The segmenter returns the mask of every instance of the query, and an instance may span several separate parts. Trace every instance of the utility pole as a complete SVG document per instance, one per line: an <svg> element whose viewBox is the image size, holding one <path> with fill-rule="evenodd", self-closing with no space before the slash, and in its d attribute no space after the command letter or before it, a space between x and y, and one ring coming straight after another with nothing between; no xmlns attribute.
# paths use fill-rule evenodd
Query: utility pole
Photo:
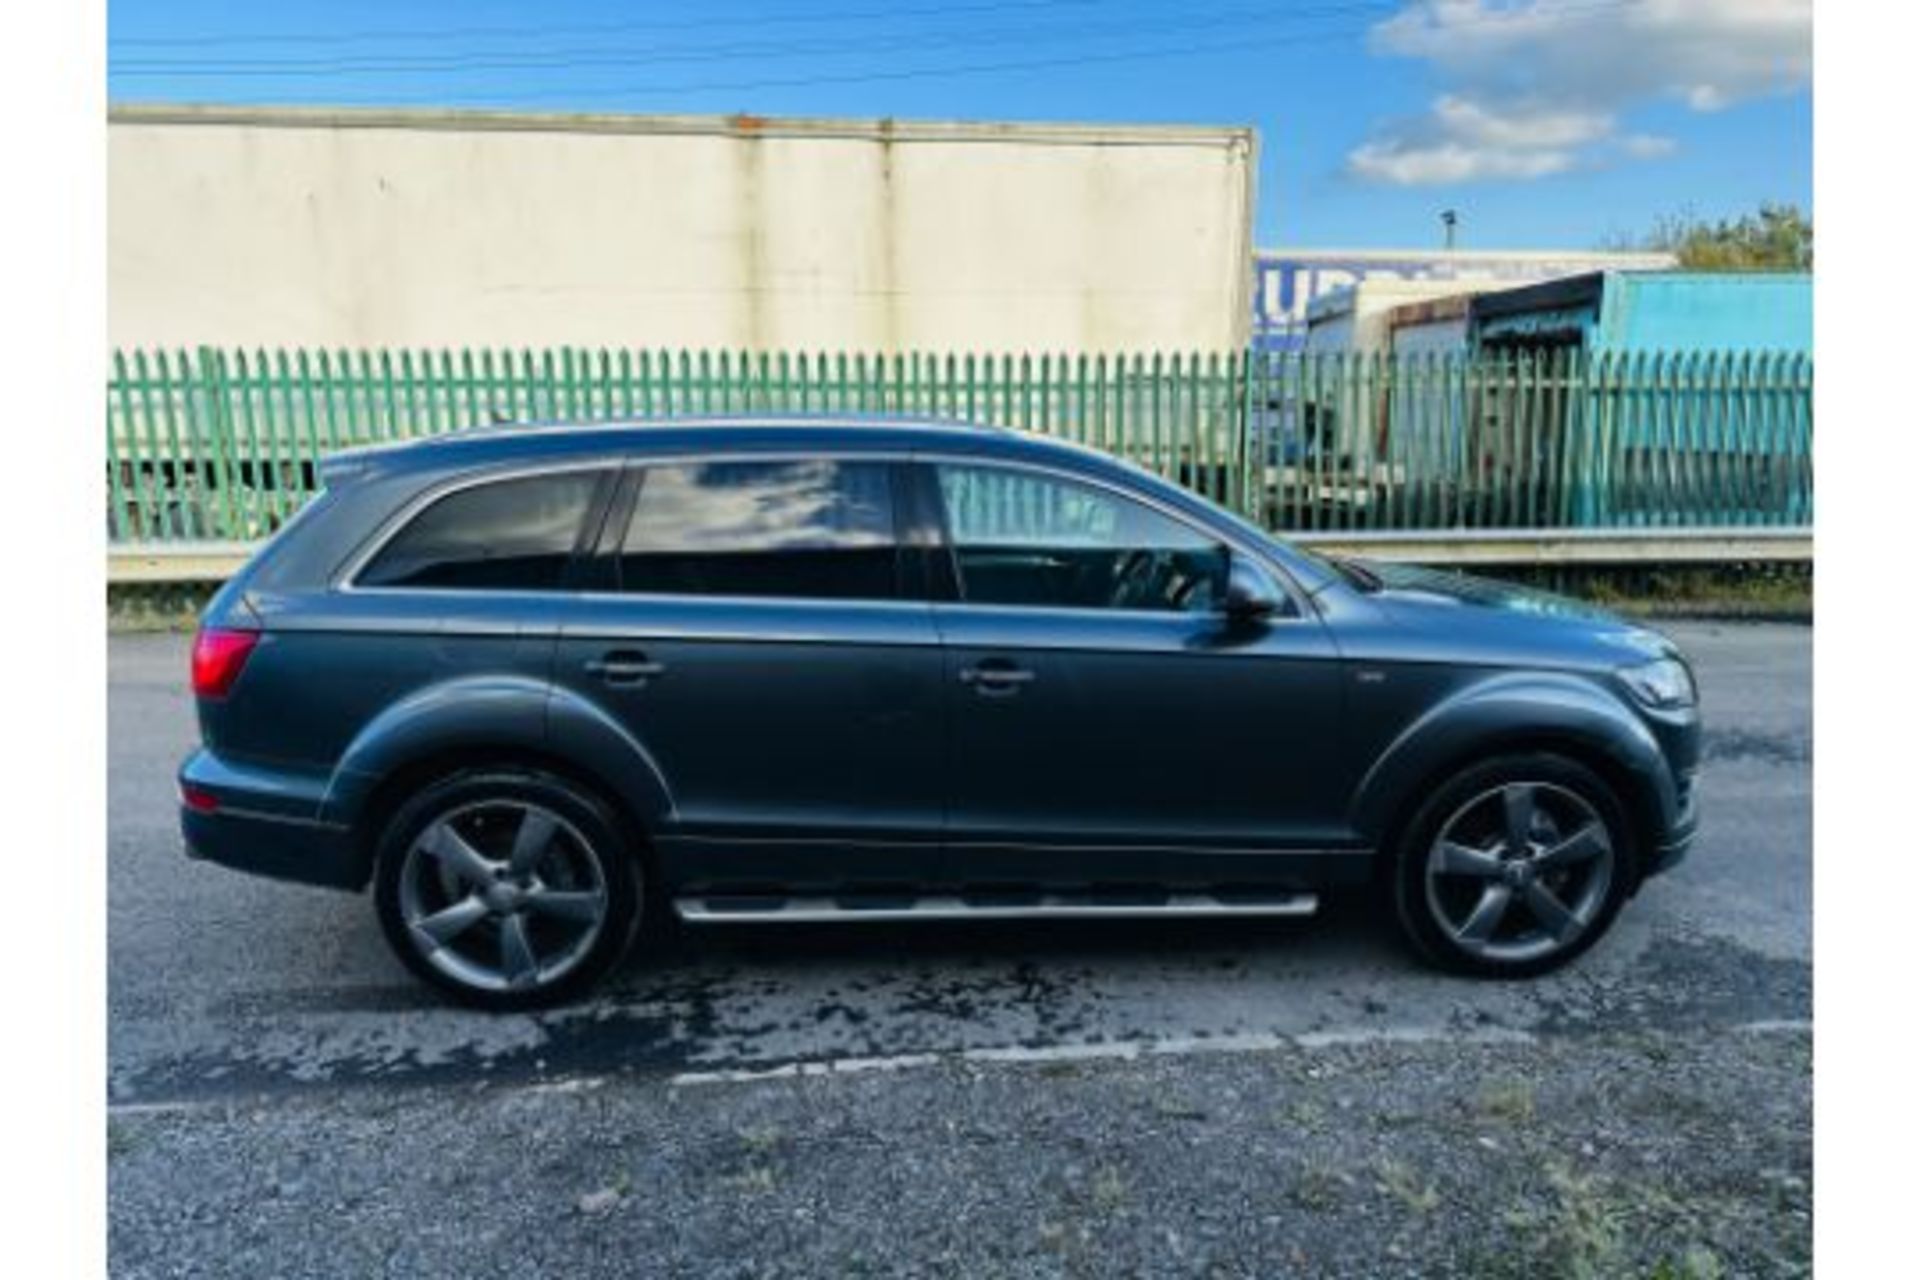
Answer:
<svg viewBox="0 0 1920 1280"><path fill-rule="evenodd" d="M1443 225L1444 249L1450 252L1456 248L1456 227L1458 219L1457 212L1449 207L1441 212L1440 219Z"/></svg>

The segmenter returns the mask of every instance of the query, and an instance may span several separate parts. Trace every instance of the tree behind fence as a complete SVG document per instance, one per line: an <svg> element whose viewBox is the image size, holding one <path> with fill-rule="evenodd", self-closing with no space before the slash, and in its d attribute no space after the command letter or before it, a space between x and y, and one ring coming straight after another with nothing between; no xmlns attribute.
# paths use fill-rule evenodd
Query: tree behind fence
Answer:
<svg viewBox="0 0 1920 1280"><path fill-rule="evenodd" d="M1189 486L1277 530L1803 525L1811 523L1811 359L1795 353L1755 352L1363 357L1345 354L899 355L549 350L220 351L114 353L108 389L109 524L114 540L252 540L273 531L316 490L319 459L340 448L405 440L492 423L774 413L875 415L960 420L1032 431L1108 451Z"/></svg>

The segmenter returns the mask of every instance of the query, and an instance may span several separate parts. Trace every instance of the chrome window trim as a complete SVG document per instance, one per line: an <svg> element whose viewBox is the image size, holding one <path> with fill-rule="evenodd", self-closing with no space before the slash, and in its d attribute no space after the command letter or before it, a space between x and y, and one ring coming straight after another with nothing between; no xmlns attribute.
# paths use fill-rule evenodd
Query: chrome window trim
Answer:
<svg viewBox="0 0 1920 1280"><path fill-rule="evenodd" d="M707 448L691 451L667 450L656 453L600 455L592 460L551 461L463 474L428 488L407 501L370 536L371 545L347 558L346 567L334 574L334 590L356 593L515 596L554 599L601 597L650 600L667 598L636 593L578 591L559 588L515 588L391 587L357 583L358 574L427 506L461 491L484 484L580 470L609 470L623 473L656 465L732 461L794 462L822 459L891 462L912 461L911 454L896 450L779 449L719 450ZM718 601L777 600L821 604L820 597L700 596L686 599ZM898 599L865 601L878 604L927 602ZM828 603L857 603L861 601L841 600Z"/></svg>
<svg viewBox="0 0 1920 1280"><path fill-rule="evenodd" d="M549 460L459 474L430 486L401 505L334 574L334 590L356 594L479 596L527 598L727 603L757 602L813 605L923 606L944 609L1009 610L1035 614L1063 614L1078 617L1189 618L1203 615L1174 611L1038 605L997 605L923 599L865 600L826 600L804 596L676 596L550 588L481 588L381 586L357 583L358 574L423 510L442 499L481 485L568 472L604 470L624 472L654 466L726 461L792 462L822 459L937 465L944 463L1025 471L1096 487L1145 507L1262 565L1293 609L1268 619L1269 625L1309 620L1311 612L1307 596L1276 558L1238 537L1206 525L1154 495L1135 490L1110 479L1055 464L960 450L944 445L926 449L817 447L805 449L669 449L654 453L600 455L590 459ZM952 548L942 509L942 546L951 554Z"/></svg>

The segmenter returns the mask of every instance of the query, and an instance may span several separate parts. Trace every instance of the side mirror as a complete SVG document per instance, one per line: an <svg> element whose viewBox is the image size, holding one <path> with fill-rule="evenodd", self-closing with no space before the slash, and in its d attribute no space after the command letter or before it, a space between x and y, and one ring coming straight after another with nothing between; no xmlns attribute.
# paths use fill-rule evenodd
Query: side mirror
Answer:
<svg viewBox="0 0 1920 1280"><path fill-rule="evenodd" d="M1230 621L1248 622L1267 618L1281 612L1284 600L1268 574L1243 558L1236 556L1230 560L1228 578L1220 610Z"/></svg>

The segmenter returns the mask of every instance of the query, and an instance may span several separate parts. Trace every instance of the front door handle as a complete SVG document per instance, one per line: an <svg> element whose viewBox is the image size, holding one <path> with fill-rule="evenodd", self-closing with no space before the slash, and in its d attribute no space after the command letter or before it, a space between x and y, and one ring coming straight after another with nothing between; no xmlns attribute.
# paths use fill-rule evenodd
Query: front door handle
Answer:
<svg viewBox="0 0 1920 1280"><path fill-rule="evenodd" d="M979 693L985 696L1002 696L1016 692L1021 687L1031 683L1036 679L1034 671L1018 667L1007 661L989 659L974 666L963 668L957 673L959 681L974 688Z"/></svg>
<svg viewBox="0 0 1920 1280"><path fill-rule="evenodd" d="M666 669L663 664L649 660L644 653L632 650L614 650L585 663L584 668L590 674L597 675L609 685L642 685L648 680L664 673Z"/></svg>

